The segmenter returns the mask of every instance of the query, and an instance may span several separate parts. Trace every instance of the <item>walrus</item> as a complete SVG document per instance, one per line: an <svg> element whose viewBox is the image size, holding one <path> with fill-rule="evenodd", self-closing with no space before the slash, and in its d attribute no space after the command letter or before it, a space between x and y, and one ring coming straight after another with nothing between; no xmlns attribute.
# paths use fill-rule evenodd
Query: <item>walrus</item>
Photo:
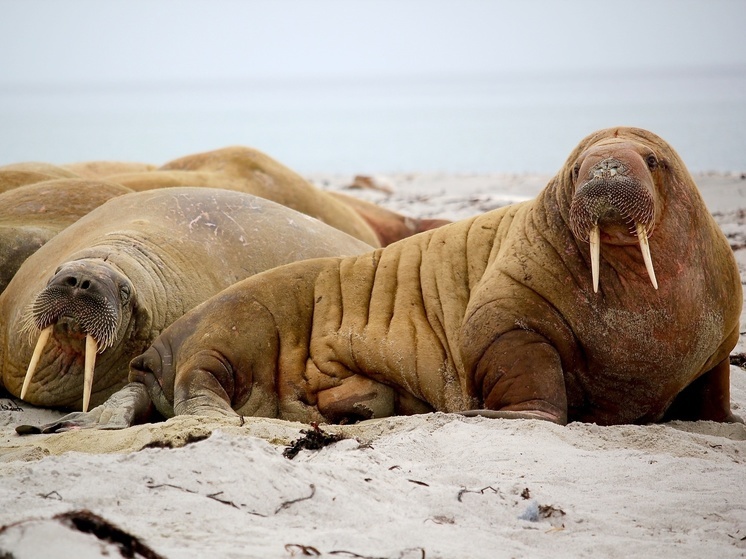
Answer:
<svg viewBox="0 0 746 559"><path fill-rule="evenodd" d="M45 243L60 231L108 200L133 191L121 185L104 181L69 178L39 182L18 187L0 194L0 293L2 293L22 263Z"/></svg>
<svg viewBox="0 0 746 559"><path fill-rule="evenodd" d="M214 175L218 174L224 180L229 179L231 186L221 183L220 188L238 189L276 202L316 218L341 230L373 246L380 246L377 237L362 217L346 205L314 186L289 168L259 150L242 146L231 146L225 148L198 153L175 159L166 163L158 169L163 172L173 172L181 180L196 173L199 180L214 180ZM127 186L136 189L136 184L121 182ZM205 183L201 182L188 185L200 186Z"/></svg>
<svg viewBox="0 0 746 559"><path fill-rule="evenodd" d="M353 209L365 220L375 233L381 246L385 247L401 239L451 223L451 221L435 218L418 218L398 213L373 203L339 192L329 191L330 195L346 204Z"/></svg>
<svg viewBox="0 0 746 559"><path fill-rule="evenodd" d="M399 226L397 222L404 222L407 218L389 210L385 210L371 203L319 189L292 170L258 150L240 145L187 156L168 162L160 170L215 172L250 182L252 194L264 197L306 213L343 230L360 239L375 246L384 246L419 231L443 225L444 221L414 219L404 227ZM372 227L373 239L369 238Z"/></svg>
<svg viewBox="0 0 746 559"><path fill-rule="evenodd" d="M51 239L22 265L0 298L0 377L7 391L35 405L86 410L90 403L99 404L127 381L128 362L147 348L158 333L183 313L230 284L264 270L301 259L333 255L350 255L372 250L371 246L305 215L263 199L239 192L202 188L171 188L120 196L103 204ZM21 334L26 328L36 336Z"/></svg>
<svg viewBox="0 0 746 559"><path fill-rule="evenodd" d="M92 414L47 426L49 432L79 426L111 426L151 402L161 414L264 415L306 422L343 421L436 410L500 418L541 419L563 424L573 420L609 424L660 422L672 419L734 421L729 399L729 353L738 339L742 294L738 270L729 244L708 212L690 174L675 151L662 138L642 129L617 127L598 131L583 139L554 178L536 198L404 239L386 248L351 257L314 259L270 270L228 287L173 323L130 366L129 394Z"/></svg>
<svg viewBox="0 0 746 559"><path fill-rule="evenodd" d="M24 162L0 166L0 193L22 186L39 182L63 178L81 178L72 171L52 164L40 162Z"/></svg>
<svg viewBox="0 0 746 559"><path fill-rule="evenodd" d="M235 190L263 197L312 216L375 247L388 245L407 236L445 224L447 220L419 219L405 216L351 196L319 189L282 164L256 149L240 146L234 146L190 155L168 162L159 168L145 163L107 161L92 161L65 165L66 169L88 178L105 178L137 191L178 186L199 186Z"/></svg>
<svg viewBox="0 0 746 559"><path fill-rule="evenodd" d="M180 186L219 188L252 194L275 202L320 220L361 240L374 247L381 246L375 232L364 219L346 205L335 199L331 195L308 184L299 188L300 183L284 182L282 177L269 179L267 175L260 175L271 184L271 188L257 180L214 171L160 170L111 175L106 179L118 183L135 191L142 191Z"/></svg>

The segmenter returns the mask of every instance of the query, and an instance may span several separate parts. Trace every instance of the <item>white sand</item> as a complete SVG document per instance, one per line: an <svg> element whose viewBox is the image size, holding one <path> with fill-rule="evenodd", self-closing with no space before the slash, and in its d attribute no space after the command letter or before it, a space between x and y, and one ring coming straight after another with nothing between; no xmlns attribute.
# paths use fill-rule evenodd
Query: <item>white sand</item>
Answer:
<svg viewBox="0 0 746 559"><path fill-rule="evenodd" d="M14 524L0 533L0 557L118 557L117 548L52 518L55 514L87 509L135 536L157 553L168 558L243 557L277 558L306 556L399 558L616 557L726 558L746 556L746 426L679 422L664 425L603 427L577 423L564 427L533 421L503 421L438 414L381 420L352 426L323 428L349 437L320 451L302 451L293 461L282 456L283 448L308 426L273 420L249 419L244 425L185 417L119 431L80 431L55 435L17 436L12 427L19 423L39 424L60 414L37 409L15 400L0 400L0 525ZM531 197L545 184L547 177L509 176L397 175L380 179L394 187L394 193L352 192L411 215L459 218L514 200ZM735 246L746 245L746 179L720 175L698 177L704 197ZM731 366L733 411L746 417L746 371ZM310 177L332 189L351 182L351 177ZM746 278L746 248L736 251L742 274ZM736 353L746 349L743 334Z"/></svg>

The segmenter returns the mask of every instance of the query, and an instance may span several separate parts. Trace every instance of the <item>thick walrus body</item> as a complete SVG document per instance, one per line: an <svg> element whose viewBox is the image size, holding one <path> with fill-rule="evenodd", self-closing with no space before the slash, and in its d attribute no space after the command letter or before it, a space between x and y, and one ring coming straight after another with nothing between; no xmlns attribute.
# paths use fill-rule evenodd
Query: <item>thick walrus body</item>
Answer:
<svg viewBox="0 0 746 559"><path fill-rule="evenodd" d="M39 359L33 381L27 382L24 398L35 405L81 408L85 359L100 353L96 361L91 403L98 404L126 382L128 361L143 351L161 330L195 305L233 283L261 271L304 258L361 253L371 247L319 221L269 201L243 193L207 188L177 188L129 194L111 200L59 233L24 263L0 298L0 360L2 384L14 395L20 395L37 336L21 334L24 327L32 332L48 332L50 336Z"/></svg>
<svg viewBox="0 0 746 559"><path fill-rule="evenodd" d="M290 169L258 150L241 146L234 146L183 157L167 163L158 169L113 175L108 178L137 191L174 186L203 186L241 191L263 197L312 216L373 246L385 246L402 238L445 224L446 220L411 218L356 198L333 192L328 192L314 186Z"/></svg>
<svg viewBox="0 0 746 559"><path fill-rule="evenodd" d="M641 129L613 128L589 135L573 152L562 169L537 198L415 236L370 253L352 257L313 260L281 267L235 284L176 321L131 366L131 397L112 403L110 411L124 402L143 404L145 392L162 414L255 414L305 421L338 421L433 410L513 418L539 418L557 422L644 423L674 418L734 421L729 402L729 353L738 339L742 294L738 271L730 247L707 210L688 171L670 145ZM50 426L48 430L107 423L100 413Z"/></svg>

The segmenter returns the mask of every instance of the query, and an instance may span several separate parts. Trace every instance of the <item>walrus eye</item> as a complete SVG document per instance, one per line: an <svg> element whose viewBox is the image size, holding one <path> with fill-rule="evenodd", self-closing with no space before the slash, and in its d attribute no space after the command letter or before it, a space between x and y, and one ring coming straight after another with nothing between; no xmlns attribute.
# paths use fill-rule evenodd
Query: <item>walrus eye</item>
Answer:
<svg viewBox="0 0 746 559"><path fill-rule="evenodd" d="M130 290L129 286L125 285L121 285L119 289L120 293L120 297L122 301L122 303L127 303L130 297Z"/></svg>
<svg viewBox="0 0 746 559"><path fill-rule="evenodd" d="M577 181L577 180L579 173L580 166L579 163L576 163L574 167L573 166L572 175L573 181Z"/></svg>
<svg viewBox="0 0 746 559"><path fill-rule="evenodd" d="M651 171L657 168L658 166L658 161L655 155L651 154L646 157L646 162L648 166Z"/></svg>

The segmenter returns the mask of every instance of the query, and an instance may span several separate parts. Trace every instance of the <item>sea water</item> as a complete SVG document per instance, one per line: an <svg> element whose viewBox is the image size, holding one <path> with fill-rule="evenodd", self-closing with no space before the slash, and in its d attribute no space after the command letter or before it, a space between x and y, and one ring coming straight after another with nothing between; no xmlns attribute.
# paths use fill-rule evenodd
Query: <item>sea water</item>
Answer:
<svg viewBox="0 0 746 559"><path fill-rule="evenodd" d="M256 147L300 172L356 173L415 172L487 173L555 172L581 138L600 128L619 125L639 126L658 133L675 147L692 171L746 171L746 69L716 70L534 75L469 76L234 81L205 83L45 84L0 87L0 164L34 160L58 163L103 159L139 161L159 164L183 155L238 144Z"/></svg>

